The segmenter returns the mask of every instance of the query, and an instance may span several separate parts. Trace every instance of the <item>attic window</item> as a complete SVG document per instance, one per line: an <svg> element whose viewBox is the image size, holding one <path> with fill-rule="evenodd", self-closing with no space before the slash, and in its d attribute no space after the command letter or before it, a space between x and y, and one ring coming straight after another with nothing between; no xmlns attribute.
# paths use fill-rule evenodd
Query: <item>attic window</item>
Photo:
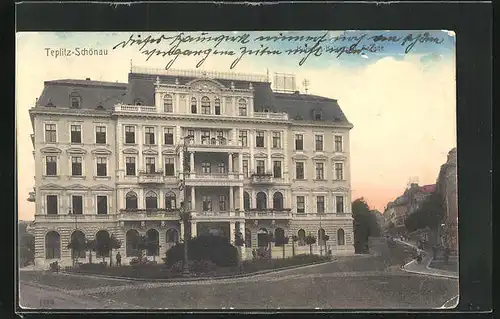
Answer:
<svg viewBox="0 0 500 319"><path fill-rule="evenodd" d="M142 104L142 100L140 99L135 99L134 102L135 105L141 106Z"/></svg>
<svg viewBox="0 0 500 319"><path fill-rule="evenodd" d="M55 105L50 101L49 101L46 106L47 107L55 107Z"/></svg>
<svg viewBox="0 0 500 319"><path fill-rule="evenodd" d="M82 108L81 107L81 97L76 93L72 93L70 96L70 102L71 108L76 109Z"/></svg>
<svg viewBox="0 0 500 319"><path fill-rule="evenodd" d="M105 108L100 104L95 108L98 110L102 110Z"/></svg>
<svg viewBox="0 0 500 319"><path fill-rule="evenodd" d="M298 114L295 118L295 120L302 120L303 118L299 115Z"/></svg>
<svg viewBox="0 0 500 319"><path fill-rule="evenodd" d="M321 111L316 110L313 112L314 116L314 120L321 120L323 119L323 115Z"/></svg>
<svg viewBox="0 0 500 319"><path fill-rule="evenodd" d="M264 110L262 110L266 113L270 112L269 111L269 109L268 108L264 108Z"/></svg>

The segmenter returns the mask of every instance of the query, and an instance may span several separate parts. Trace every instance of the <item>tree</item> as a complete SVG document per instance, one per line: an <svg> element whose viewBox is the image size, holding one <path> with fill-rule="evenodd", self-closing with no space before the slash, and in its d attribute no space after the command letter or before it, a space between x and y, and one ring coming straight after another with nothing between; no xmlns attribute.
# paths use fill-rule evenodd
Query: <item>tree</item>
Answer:
<svg viewBox="0 0 500 319"><path fill-rule="evenodd" d="M234 245L237 247L238 251L238 266L241 267L242 261L242 255L241 248L244 244L244 241L242 233L238 231L239 232L235 232L235 236Z"/></svg>
<svg viewBox="0 0 500 319"><path fill-rule="evenodd" d="M110 252L110 267L112 264L113 249L120 249L122 244L121 242L118 238L117 239L113 233L110 238L109 244Z"/></svg>
<svg viewBox="0 0 500 319"><path fill-rule="evenodd" d="M354 223L354 231L355 249L356 253L366 253L369 251L368 244L368 239L371 235L376 237L380 236L380 230L375 213L372 211L370 209L363 197L362 197L355 200L352 204L352 208Z"/></svg>
<svg viewBox="0 0 500 319"><path fill-rule="evenodd" d="M78 237L72 237L71 240L67 246L67 249L71 249L74 257L73 258L75 264L78 263L79 254L81 251L85 251L85 241Z"/></svg>
<svg viewBox="0 0 500 319"><path fill-rule="evenodd" d="M278 236L280 237L276 237L275 242L275 246L281 246L283 251L283 259L285 259L285 245L289 243L289 238L285 236Z"/></svg>
<svg viewBox="0 0 500 319"><path fill-rule="evenodd" d="M35 241L35 237L26 231L28 224L20 222L19 225L19 251L20 265L25 266L34 261Z"/></svg>
<svg viewBox="0 0 500 319"><path fill-rule="evenodd" d="M438 192L435 191L428 196L421 204L419 208L414 212L408 216L408 217L405 221L405 226L409 233L419 229L423 229L428 228L432 230L437 230L440 224L444 211L441 197Z"/></svg>
<svg viewBox="0 0 500 319"><path fill-rule="evenodd" d="M102 236L99 241L96 241L96 245L95 249L98 254L102 256L103 260L103 264L105 262L105 258L110 252L110 236L105 235L107 236Z"/></svg>
<svg viewBox="0 0 500 319"><path fill-rule="evenodd" d="M96 250L96 240L94 239L90 240L86 240L84 248L85 246L85 251L89 251L89 263L92 264L92 252L95 252Z"/></svg>
<svg viewBox="0 0 500 319"><path fill-rule="evenodd" d="M291 235L292 243L292 256L295 256L295 243L299 240L298 236L294 235L292 237Z"/></svg>
<svg viewBox="0 0 500 319"><path fill-rule="evenodd" d="M310 249L310 253L312 256L312 245L316 243L316 237L310 234L305 237L305 242L308 246L309 245Z"/></svg>
<svg viewBox="0 0 500 319"><path fill-rule="evenodd" d="M267 244L268 250L268 257L270 261L272 258L272 244L275 240L273 235L272 233L268 233L266 237Z"/></svg>

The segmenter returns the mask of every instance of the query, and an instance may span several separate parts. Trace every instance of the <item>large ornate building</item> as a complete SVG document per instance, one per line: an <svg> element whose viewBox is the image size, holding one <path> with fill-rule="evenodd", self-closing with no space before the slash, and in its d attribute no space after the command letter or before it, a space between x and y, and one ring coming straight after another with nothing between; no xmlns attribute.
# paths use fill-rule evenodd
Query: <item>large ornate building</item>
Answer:
<svg viewBox="0 0 500 319"><path fill-rule="evenodd" d="M261 76L211 72L150 70L133 67L126 83L103 82L70 79L46 81L43 92L30 112L34 134L32 138L36 171L34 192L31 197L36 204L35 227L35 262L38 267L45 267L55 259L66 265L71 264L73 253L85 257L85 252L74 252L66 248L72 237L101 240L106 236L114 235L122 241L121 253L125 260L138 254L133 243L135 236L142 234L161 246L157 251L149 251L147 255L160 257L187 232L192 236L204 233L218 234L234 241L234 233L239 229L244 236L247 255L254 248L264 245L263 234L271 232L276 236L299 236L297 251L309 251L304 242L305 235L311 234L319 239L314 251L328 245L333 254L353 253L353 223L351 211L349 133L352 127L335 100L307 94L274 92L267 78ZM191 228L186 230L179 221L179 208L184 199L192 212ZM319 236L324 232L330 237L326 244Z"/></svg>

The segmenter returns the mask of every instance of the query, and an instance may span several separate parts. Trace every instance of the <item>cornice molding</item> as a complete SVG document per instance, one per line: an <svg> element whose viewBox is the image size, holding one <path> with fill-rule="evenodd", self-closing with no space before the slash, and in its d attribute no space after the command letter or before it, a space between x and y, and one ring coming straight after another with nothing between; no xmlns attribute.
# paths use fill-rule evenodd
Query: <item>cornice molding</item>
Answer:
<svg viewBox="0 0 500 319"><path fill-rule="evenodd" d="M45 147L40 149L40 152L46 154L55 153L59 154L63 152L62 151L60 148L54 147Z"/></svg>

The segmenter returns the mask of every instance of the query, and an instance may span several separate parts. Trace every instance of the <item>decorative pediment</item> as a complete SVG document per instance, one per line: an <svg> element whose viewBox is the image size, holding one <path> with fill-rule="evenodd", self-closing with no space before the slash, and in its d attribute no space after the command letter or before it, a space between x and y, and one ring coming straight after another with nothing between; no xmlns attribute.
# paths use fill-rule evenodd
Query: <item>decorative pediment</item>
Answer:
<svg viewBox="0 0 500 319"><path fill-rule="evenodd" d="M142 153L146 155L158 155L158 152L156 150L152 149L144 149Z"/></svg>
<svg viewBox="0 0 500 319"><path fill-rule="evenodd" d="M255 156L253 157L258 158L267 158L267 154L262 152L260 152L253 155Z"/></svg>
<svg viewBox="0 0 500 319"><path fill-rule="evenodd" d="M47 185L43 185L38 189L43 190L61 190L65 189L61 186L56 184L45 184Z"/></svg>
<svg viewBox="0 0 500 319"><path fill-rule="evenodd" d="M273 158L284 158L284 155L281 153L274 153L270 156Z"/></svg>
<svg viewBox="0 0 500 319"><path fill-rule="evenodd" d="M44 153L61 153L62 151L61 149L54 147L45 147L39 150L41 151L39 152Z"/></svg>
<svg viewBox="0 0 500 319"><path fill-rule="evenodd" d="M162 151L163 156L164 155L176 154L176 153L174 148L169 148Z"/></svg>
<svg viewBox="0 0 500 319"><path fill-rule="evenodd" d="M139 153L138 150L137 150L133 148L126 148L128 149L124 149L122 152L125 154L137 154Z"/></svg>
<svg viewBox="0 0 500 319"><path fill-rule="evenodd" d="M91 190L96 191L112 191L115 189L106 185L101 184L99 185L93 186L92 185Z"/></svg>
<svg viewBox="0 0 500 319"><path fill-rule="evenodd" d="M313 191L316 192L329 192L330 190L329 188L322 186L321 186L314 188Z"/></svg>
<svg viewBox="0 0 500 319"><path fill-rule="evenodd" d="M328 158L328 157L324 155L318 154L319 155L315 155L315 156L311 158L314 160L327 160Z"/></svg>
<svg viewBox="0 0 500 319"><path fill-rule="evenodd" d="M246 152L242 152L240 153L242 157L250 157L250 153Z"/></svg>
<svg viewBox="0 0 500 319"><path fill-rule="evenodd" d="M295 192L309 192L310 190L309 188L301 187L296 187L298 188L293 188L292 191Z"/></svg>
<svg viewBox="0 0 500 319"><path fill-rule="evenodd" d="M66 190L88 190L89 188L85 186L78 184L75 184L65 187Z"/></svg>
<svg viewBox="0 0 500 319"><path fill-rule="evenodd" d="M100 148L96 149L93 149L91 153L95 155L110 155L113 153L109 150L104 148Z"/></svg>
<svg viewBox="0 0 500 319"><path fill-rule="evenodd" d="M348 158L344 155L335 155L337 156L333 156L331 159L334 161L343 161L347 159Z"/></svg>
<svg viewBox="0 0 500 319"><path fill-rule="evenodd" d="M349 190L349 188L340 186L339 187L333 188L332 191L335 192L348 192Z"/></svg>
<svg viewBox="0 0 500 319"><path fill-rule="evenodd" d="M215 80L206 78L207 79L196 79L186 83L186 86L194 90L199 90L203 92L218 91L219 91L224 88L224 85L219 82Z"/></svg>
<svg viewBox="0 0 500 319"><path fill-rule="evenodd" d="M304 154L297 154L291 157L293 158L291 159L296 160L307 160L309 157Z"/></svg>
<svg viewBox="0 0 500 319"><path fill-rule="evenodd" d="M86 150L82 148L73 147L68 149L65 151L69 154L80 154L82 155L87 153L87 151Z"/></svg>

